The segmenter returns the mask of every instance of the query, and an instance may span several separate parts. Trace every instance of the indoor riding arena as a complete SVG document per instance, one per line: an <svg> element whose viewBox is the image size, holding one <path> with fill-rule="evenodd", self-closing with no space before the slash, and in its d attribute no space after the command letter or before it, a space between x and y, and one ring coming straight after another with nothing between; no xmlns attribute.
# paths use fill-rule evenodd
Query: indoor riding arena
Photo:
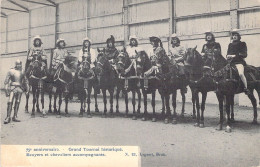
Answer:
<svg viewBox="0 0 260 167"><path fill-rule="evenodd" d="M75 166L116 166L120 166L165 167L217 167L221 166L234 167L253 167L260 166L260 128L259 124L260 98L260 0L1 0L1 51L0 56L1 146L26 145L75 147L80 146L110 146L115 147L134 146L139 149L135 159L137 165L124 164L124 160L116 157L110 157L111 165L100 159L98 164L91 160L86 164L75 163ZM221 56L226 64L218 70L216 69L220 63L217 56ZM212 41L217 47L205 51L205 47ZM208 55L212 55L210 66L203 64ZM243 44L235 48L234 53L230 52L236 41ZM25 166L27 165L7 163L11 166ZM173 52L180 45L183 51ZM24 160L30 162L32 167L37 161ZM38 48L41 52L30 53ZM176 55L182 58L180 62L176 59ZM180 68L184 68L184 74L180 73ZM173 96L177 90L177 96L175 101ZM205 90L211 84L213 89ZM56 166L74 166L69 164L60 165ZM235 58L239 58L240 62L234 62ZM87 77L81 77L85 71ZM176 46L173 39L178 39ZM179 82L181 88L175 87ZM194 70L200 68L200 73Z"/></svg>

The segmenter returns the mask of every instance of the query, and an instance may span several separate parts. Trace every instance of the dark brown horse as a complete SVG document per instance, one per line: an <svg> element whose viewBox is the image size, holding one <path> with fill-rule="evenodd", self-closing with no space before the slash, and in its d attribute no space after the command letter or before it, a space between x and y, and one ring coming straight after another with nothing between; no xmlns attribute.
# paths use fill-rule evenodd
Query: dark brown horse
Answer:
<svg viewBox="0 0 260 167"><path fill-rule="evenodd" d="M209 69L205 69L203 68L204 64L202 57L198 51L197 52L196 47L194 48L188 48L185 57L186 64L190 64L187 66L185 66L188 78L189 78L189 85L191 89L192 94L193 112L193 117L198 119L194 126L204 127L204 116L205 104L207 96L207 93L211 91L215 91L216 85L211 77L208 77L209 71ZM202 95L202 101L200 106L199 99L199 93L203 94Z"/></svg>
<svg viewBox="0 0 260 167"><path fill-rule="evenodd" d="M220 121L217 130L222 130L223 122L223 105L224 97L226 97L226 103L227 123L226 132L231 132L230 124L234 121L234 118L233 108L234 102L234 95L236 94L243 93L243 89L244 87L242 82L235 67L235 66L232 65L222 56L215 57L217 56L214 57L213 67L214 71L213 76L217 84L217 90L216 92L219 103L220 117ZM258 91L257 92L259 96L260 94L260 72L257 68L253 66L248 65L246 66L245 67L245 75L247 79L248 84L248 88L250 92L247 96L250 100L253 106L254 116L252 124L257 124L257 104L256 99L253 93L254 90ZM230 115L230 109L231 111L231 118Z"/></svg>
<svg viewBox="0 0 260 167"><path fill-rule="evenodd" d="M38 101L39 99L39 95L41 95L41 102L42 106L41 111L42 115L45 119L46 115L46 113L44 109L44 90L46 86L46 81L48 72L47 71L47 63L42 60L41 55L34 54L33 57L32 61L26 71L26 74L29 79L29 84L30 84L32 88L33 98L33 105L31 117L35 118L35 105L37 101L37 110L40 110ZM28 107L29 93L26 97L27 101L26 102L26 108L28 112Z"/></svg>
<svg viewBox="0 0 260 167"><path fill-rule="evenodd" d="M87 98L87 105L88 103L87 112L87 117L91 118L90 109L90 98L92 90L93 87L94 91L95 107L95 111L98 112L97 95L97 79L95 75L94 70L90 68L90 61L88 58L84 58L81 64L79 65L78 70L75 81L77 81L73 84L78 88L74 88L74 90L77 90L81 105L79 116L82 117L83 117L83 113L85 112L85 106L86 96Z"/></svg>
<svg viewBox="0 0 260 167"><path fill-rule="evenodd" d="M98 80L98 84L100 89L101 89L103 95L104 109L103 117L106 117L107 111L107 98L106 93L107 89L110 95L110 113L112 117L113 115L113 99L114 89L116 85L116 73L114 69L110 63L109 62L104 53L105 51L105 49L99 50L101 49L98 49L97 64L95 69Z"/></svg>
<svg viewBox="0 0 260 167"><path fill-rule="evenodd" d="M180 91L182 98L182 104L181 117L184 117L185 107L185 103L186 99L185 94L187 93L187 89L186 87L188 86L189 82L186 76L184 75L180 75L179 72L178 66L176 63L175 59L172 56L170 61L173 66L172 65L171 72L171 88L172 98L173 116L173 122L171 123L176 124L177 122L177 116L176 109L177 105L176 102L177 94L177 90L181 90Z"/></svg>
<svg viewBox="0 0 260 167"><path fill-rule="evenodd" d="M136 64L137 66L137 74L141 79L142 77L141 83L141 87L143 95L144 105L144 114L142 118L143 122L144 121L147 119L147 113L148 115L147 108L147 95L150 94L152 95L152 100L151 102L153 110L153 116L152 121L154 122L156 121L155 110L155 94L158 87L157 77L155 75L155 70L152 66L151 60L149 58L146 52L144 51L139 51L141 52L136 52L137 56Z"/></svg>
<svg viewBox="0 0 260 167"><path fill-rule="evenodd" d="M124 95L125 99L126 109L126 116L125 114L126 118L128 114L128 92L132 92L133 115L132 119L135 120L137 119L136 111L135 106L136 102L135 98L136 92L138 96L138 103L137 114L140 113L141 103L140 80L135 71L134 66L125 49L125 47L123 50L119 51L119 54L116 59L116 69L118 73L117 87L116 98L117 103L116 104L116 109L118 113L119 111L119 104L118 106L119 93L122 91Z"/></svg>

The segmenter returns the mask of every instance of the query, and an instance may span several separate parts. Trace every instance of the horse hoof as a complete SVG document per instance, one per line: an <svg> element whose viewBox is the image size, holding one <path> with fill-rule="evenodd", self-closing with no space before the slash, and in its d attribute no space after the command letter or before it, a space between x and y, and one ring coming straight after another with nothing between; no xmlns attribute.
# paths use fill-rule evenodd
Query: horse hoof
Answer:
<svg viewBox="0 0 260 167"><path fill-rule="evenodd" d="M83 117L83 114L79 114L79 117Z"/></svg>
<svg viewBox="0 0 260 167"><path fill-rule="evenodd" d="M57 115L56 118L61 118L61 115Z"/></svg>
<svg viewBox="0 0 260 167"><path fill-rule="evenodd" d="M225 132L230 133L231 133L231 129L230 126L227 126Z"/></svg>
<svg viewBox="0 0 260 167"><path fill-rule="evenodd" d="M172 124L177 124L177 120L175 119L173 119L172 122Z"/></svg>
<svg viewBox="0 0 260 167"><path fill-rule="evenodd" d="M99 109L97 108L95 108L95 112L99 112Z"/></svg>
<svg viewBox="0 0 260 167"><path fill-rule="evenodd" d="M166 118L164 121L165 124L168 124L169 123L169 119Z"/></svg>
<svg viewBox="0 0 260 167"><path fill-rule="evenodd" d="M35 114L31 114L31 118L35 118Z"/></svg>
<svg viewBox="0 0 260 167"><path fill-rule="evenodd" d="M70 115L69 114L65 114L65 117L70 117Z"/></svg>
<svg viewBox="0 0 260 167"><path fill-rule="evenodd" d="M87 118L92 118L91 114L87 114Z"/></svg>
<svg viewBox="0 0 260 167"><path fill-rule="evenodd" d="M152 118L152 122L156 122L156 118Z"/></svg>
<svg viewBox="0 0 260 167"><path fill-rule="evenodd" d="M134 116L133 115L132 120L137 120L137 118L138 117Z"/></svg>
<svg viewBox="0 0 260 167"><path fill-rule="evenodd" d="M258 124L257 120L253 120L252 123L253 125L257 125Z"/></svg>
<svg viewBox="0 0 260 167"><path fill-rule="evenodd" d="M106 118L107 117L106 114L102 114L102 118Z"/></svg>
<svg viewBox="0 0 260 167"><path fill-rule="evenodd" d="M146 121L146 118L144 117L143 116L142 121Z"/></svg>
<svg viewBox="0 0 260 167"><path fill-rule="evenodd" d="M128 114L125 114L124 117L127 118L128 118Z"/></svg>
<svg viewBox="0 0 260 167"><path fill-rule="evenodd" d="M117 114L119 114L119 110L117 108L116 113Z"/></svg>
<svg viewBox="0 0 260 167"><path fill-rule="evenodd" d="M184 118L184 113L181 113L180 117L181 115L181 118Z"/></svg>
<svg viewBox="0 0 260 167"><path fill-rule="evenodd" d="M46 114L42 114L41 118L42 117L43 118L47 118Z"/></svg>
<svg viewBox="0 0 260 167"><path fill-rule="evenodd" d="M37 109L37 112L40 113L41 113L40 109Z"/></svg>
<svg viewBox="0 0 260 167"><path fill-rule="evenodd" d="M199 126L199 123L195 123L194 126L197 127Z"/></svg>
<svg viewBox="0 0 260 167"><path fill-rule="evenodd" d="M29 112L27 108L25 108L25 113L29 113Z"/></svg>
<svg viewBox="0 0 260 167"><path fill-rule="evenodd" d="M233 123L235 122L234 118L232 119L231 117L230 122Z"/></svg>
<svg viewBox="0 0 260 167"><path fill-rule="evenodd" d="M192 119L196 119L196 115L194 115L193 114Z"/></svg>
<svg viewBox="0 0 260 167"><path fill-rule="evenodd" d="M222 124L218 124L218 125L216 129L217 131L221 131L222 129Z"/></svg>
<svg viewBox="0 0 260 167"><path fill-rule="evenodd" d="M200 123L199 126L200 128L204 128L204 123Z"/></svg>

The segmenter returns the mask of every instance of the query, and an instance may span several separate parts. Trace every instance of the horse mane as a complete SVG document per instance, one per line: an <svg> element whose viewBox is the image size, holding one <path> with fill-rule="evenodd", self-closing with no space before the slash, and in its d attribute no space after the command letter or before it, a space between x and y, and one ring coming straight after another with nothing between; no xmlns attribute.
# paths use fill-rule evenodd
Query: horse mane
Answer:
<svg viewBox="0 0 260 167"><path fill-rule="evenodd" d="M144 69L145 71L149 69L150 67L151 69L152 64L150 59L147 53L143 50L139 52L141 53L139 54L143 55L144 59L144 63L145 61L144 65Z"/></svg>

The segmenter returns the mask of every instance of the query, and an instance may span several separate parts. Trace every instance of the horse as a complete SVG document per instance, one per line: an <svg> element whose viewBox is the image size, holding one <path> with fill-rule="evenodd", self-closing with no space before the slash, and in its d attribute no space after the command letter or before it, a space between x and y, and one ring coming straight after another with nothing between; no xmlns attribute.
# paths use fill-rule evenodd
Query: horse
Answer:
<svg viewBox="0 0 260 167"><path fill-rule="evenodd" d="M185 103L186 99L185 95L187 91L187 87L189 83L188 79L187 79L186 75L182 76L183 75L179 75L179 70L176 62L174 58L175 57L171 57L170 59L170 63L172 64L171 72L172 70L171 81L171 90L172 98L173 116L173 122L171 123L176 124L177 122L177 115L176 111L177 103L176 105L177 94L177 90L181 90L180 91L182 98L182 104L181 117L184 117L185 107Z"/></svg>
<svg viewBox="0 0 260 167"><path fill-rule="evenodd" d="M62 95L64 96L65 100L65 117L69 117L68 108L68 104L69 94L74 81L74 76L76 69L76 57L70 56L70 55L65 58L64 62L59 65L56 71L53 76L52 81L53 84L52 91L54 94L54 106L53 104L54 111L57 115L57 118L61 118L61 114L60 109L62 102ZM56 105L57 96L59 96L59 102L58 111ZM51 107L51 96L52 98L51 91L49 95L50 101L49 107Z"/></svg>
<svg viewBox="0 0 260 167"><path fill-rule="evenodd" d="M95 69L95 72L97 76L98 80L98 85L102 92L104 105L104 111L102 115L102 117L106 117L107 115L107 102L106 91L108 91L110 95L110 113L112 117L113 115L113 99L114 89L116 85L116 73L114 69L105 55L105 51L104 47L101 51L98 47L97 51L98 51L97 61Z"/></svg>
<svg viewBox="0 0 260 167"><path fill-rule="evenodd" d="M142 121L146 121L148 112L147 111L147 95L150 94L152 95L152 100L151 102L153 110L153 116L152 121L154 122L156 121L155 112L155 95L158 85L157 80L157 76L156 78L155 73L156 67L155 69L152 65L152 63L147 54L145 51L141 51L137 52L136 50L137 57L136 61L136 65L137 69L136 68L137 76L139 76L141 79L141 87L143 96L144 104L144 113L142 119Z"/></svg>
<svg viewBox="0 0 260 167"><path fill-rule="evenodd" d="M138 104L137 113L140 113L141 103L140 81L140 80L138 76L136 76L136 74L135 69L127 52L125 48L123 50L119 51L119 54L116 59L116 69L118 73L119 77L118 78L116 88L117 86L116 99L116 111L118 114L119 110L118 100L119 98L119 93L122 91L124 95L125 99L126 109L125 117L129 116L128 115L128 92L132 92L133 115L132 119L135 120L137 119L135 107L136 102L135 101L135 96L137 92L138 98Z"/></svg>
<svg viewBox="0 0 260 167"><path fill-rule="evenodd" d="M26 74L29 79L29 86L30 84L32 88L33 98L33 105L31 117L34 118L35 116L35 105L37 101L37 110L40 110L39 107L39 95L41 95L41 101L42 107L41 109L42 117L45 118L47 117L44 108L44 91L46 84L45 79L46 81L47 77L48 74L46 66L47 66L47 63L42 60L41 55L38 55L36 54L31 57L33 57L32 61L28 67L26 71ZM29 92L26 97L27 101L26 100L26 105L25 107L28 112L28 106L29 96Z"/></svg>
<svg viewBox="0 0 260 167"><path fill-rule="evenodd" d="M78 90L78 94L81 104L81 106L79 116L82 117L83 117L83 113L85 112L85 101L87 96L88 109L87 107L87 117L90 118L91 118L90 109L90 97L92 90L93 87L94 89L95 108L96 113L97 111L98 113L97 94L97 89L98 89L96 85L97 83L97 79L96 77L93 69L91 69L90 64L88 58L84 58L82 62L78 67L78 71L76 74L76 79L75 79Z"/></svg>
<svg viewBox="0 0 260 167"><path fill-rule="evenodd" d="M185 70L187 73L188 78L189 82L189 86L191 90L192 94L193 112L193 118L197 118L196 122L194 126L203 128L204 126L204 116L205 106L207 95L208 92L213 91L216 89L216 85L211 77L207 77L209 73L209 72L208 68L204 68L204 62L200 53L196 50L197 46L194 48L187 48L187 51L184 59L185 61ZM201 105L200 107L199 98L199 93L203 94L202 95L202 100ZM201 113L200 111L201 108Z"/></svg>
<svg viewBox="0 0 260 167"><path fill-rule="evenodd" d="M217 89L216 93L219 103L220 119L219 124L217 128L217 130L222 130L223 122L223 105L224 97L226 97L226 105L227 121L226 132L231 132L231 130L230 126L233 121L234 123L234 115L233 111L234 99L234 95L242 93L244 87L237 70L231 63L230 65L230 60L226 60L223 56L219 56L217 57L215 56L213 60L213 65L212 65L214 70L212 75L217 85ZM256 90L258 94L258 95L260 99L260 70L255 67L250 65L246 65L245 68L245 75L247 79L249 92L251 93L247 94L247 95L251 102L253 107L254 114L252 124L257 124L257 106L256 99L253 93L254 90ZM230 109L231 111L231 118L230 115Z"/></svg>

